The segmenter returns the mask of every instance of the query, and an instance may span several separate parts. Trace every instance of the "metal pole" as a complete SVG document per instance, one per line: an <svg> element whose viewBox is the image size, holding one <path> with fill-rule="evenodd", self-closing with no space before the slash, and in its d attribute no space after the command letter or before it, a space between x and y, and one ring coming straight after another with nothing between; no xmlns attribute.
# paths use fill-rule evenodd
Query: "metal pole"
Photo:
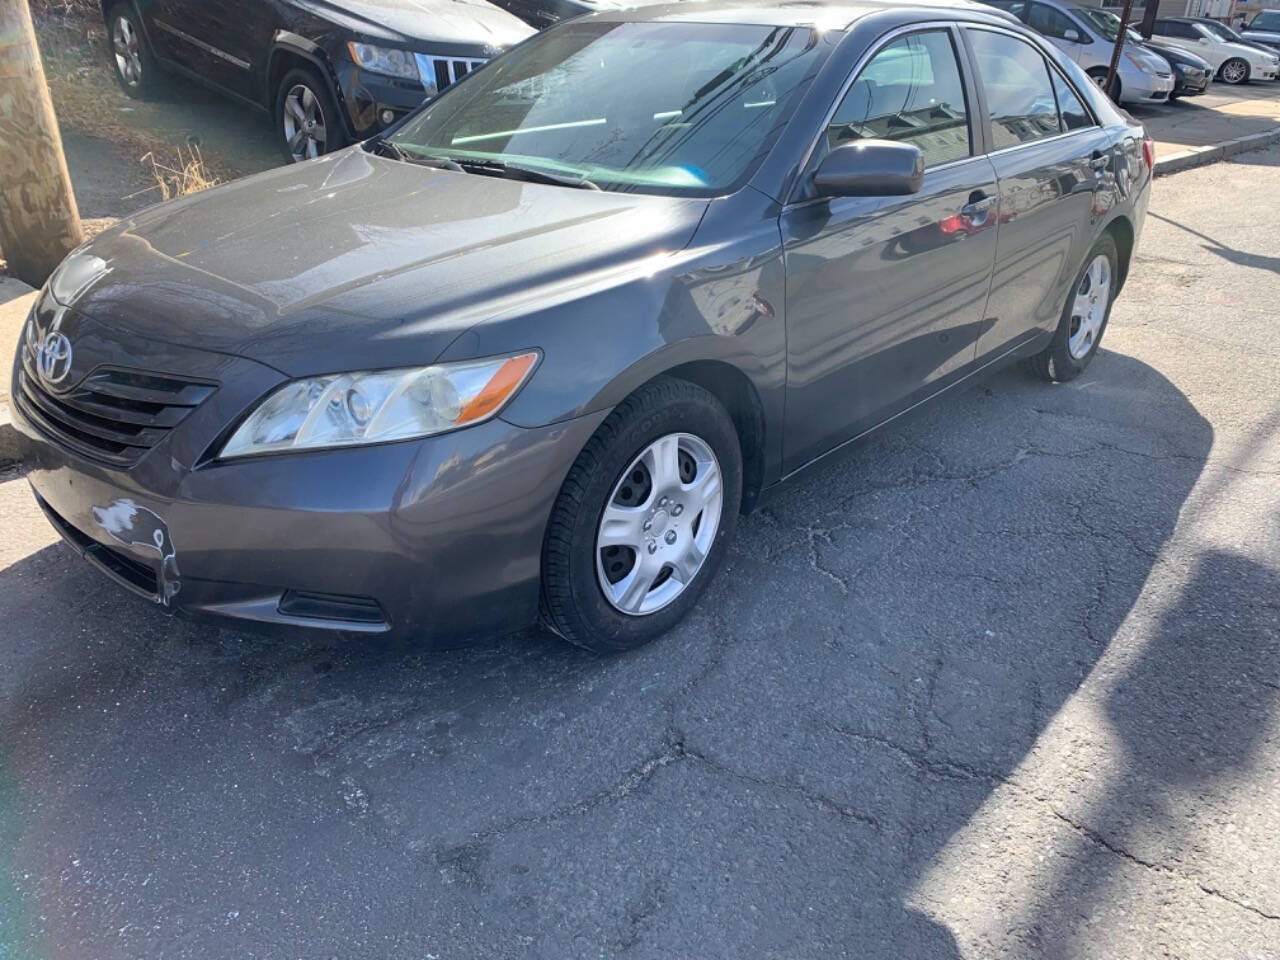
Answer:
<svg viewBox="0 0 1280 960"><path fill-rule="evenodd" d="M83 241L83 232L40 57L27 0L0 0L0 249L7 261L10 274L34 286L41 286L64 256Z"/></svg>
<svg viewBox="0 0 1280 960"><path fill-rule="evenodd" d="M1109 96L1114 88L1115 78L1126 37L1126 33L1132 12L1133 0L1126 0L1120 18L1120 26L1114 47L1107 77L1105 90ZM1159 0L1146 0L1150 4L1155 4Z"/></svg>

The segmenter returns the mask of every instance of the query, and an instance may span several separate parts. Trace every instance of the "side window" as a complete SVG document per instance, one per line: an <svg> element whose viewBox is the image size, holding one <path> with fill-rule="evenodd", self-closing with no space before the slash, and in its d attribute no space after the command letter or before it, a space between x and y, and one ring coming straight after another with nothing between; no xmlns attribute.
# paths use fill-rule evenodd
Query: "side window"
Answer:
<svg viewBox="0 0 1280 960"><path fill-rule="evenodd" d="M991 122L993 148L1000 149L1059 134L1060 128L1057 103L1048 67L1041 53L1024 41L1008 35L973 29L970 33L981 82L986 95Z"/></svg>
<svg viewBox="0 0 1280 960"><path fill-rule="evenodd" d="M1054 88L1057 98L1063 131L1071 131L1093 126L1093 122L1087 110L1075 92L1062 76L1055 71L1051 71Z"/></svg>
<svg viewBox="0 0 1280 960"><path fill-rule="evenodd" d="M826 134L830 148L864 139L885 139L913 144L922 150L928 167L972 156L971 138L964 88L951 36L945 29L912 34L891 42L876 54L854 81L833 115Z"/></svg>
<svg viewBox="0 0 1280 960"><path fill-rule="evenodd" d="M1032 3L1030 17L1028 23L1030 27L1048 38L1066 40L1069 32L1073 35L1076 41L1081 40L1081 32L1077 25L1066 16L1058 11L1041 3Z"/></svg>

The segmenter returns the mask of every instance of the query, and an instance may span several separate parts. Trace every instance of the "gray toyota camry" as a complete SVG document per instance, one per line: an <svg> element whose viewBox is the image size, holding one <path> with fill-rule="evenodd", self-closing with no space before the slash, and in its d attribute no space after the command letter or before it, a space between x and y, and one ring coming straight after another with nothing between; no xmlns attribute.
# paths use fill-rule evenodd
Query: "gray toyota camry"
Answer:
<svg viewBox="0 0 1280 960"><path fill-rule="evenodd" d="M1149 200L1154 152L1140 125L1116 110L1075 65L1035 34L988 7L958 3L775 4L710 0L587 15L540 33L468 76L376 139L317 160L233 183L136 214L72 254L50 280L26 325L13 376L15 411L39 504L68 543L119 584L169 610L236 624L434 638L497 632L542 622L568 640L601 652L650 641L684 617L721 565L738 516L784 479L928 399L1012 360L1053 382L1077 377L1095 355L1127 272Z"/></svg>

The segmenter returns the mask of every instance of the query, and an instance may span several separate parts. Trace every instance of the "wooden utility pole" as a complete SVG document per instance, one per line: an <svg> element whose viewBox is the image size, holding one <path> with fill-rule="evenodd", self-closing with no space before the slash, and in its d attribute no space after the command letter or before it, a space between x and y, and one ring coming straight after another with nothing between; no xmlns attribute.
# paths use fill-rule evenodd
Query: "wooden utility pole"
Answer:
<svg viewBox="0 0 1280 960"><path fill-rule="evenodd" d="M1126 0L1120 17L1119 31L1115 43L1106 82L1105 90L1110 97L1113 91L1120 58L1126 39L1126 33L1132 14L1133 0ZM1147 0L1151 4L1158 4L1158 0ZM5 0L0 0L1 4Z"/></svg>
<svg viewBox="0 0 1280 960"><path fill-rule="evenodd" d="M43 70L27 0L0 0L0 246L10 274L34 286L41 286L64 256L83 241L83 231Z"/></svg>

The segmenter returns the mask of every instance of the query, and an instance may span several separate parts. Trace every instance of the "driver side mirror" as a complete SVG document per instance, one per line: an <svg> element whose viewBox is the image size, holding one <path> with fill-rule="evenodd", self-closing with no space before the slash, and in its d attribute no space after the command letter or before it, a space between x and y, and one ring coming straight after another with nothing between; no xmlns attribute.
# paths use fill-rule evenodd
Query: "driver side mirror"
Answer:
<svg viewBox="0 0 1280 960"><path fill-rule="evenodd" d="M1081 39L1080 34L1074 29L1069 28L1064 31L1063 38L1065 41L1073 43L1079 43Z"/></svg>
<svg viewBox="0 0 1280 960"><path fill-rule="evenodd" d="M913 145L891 141L871 139L835 147L826 155L813 175L813 191L819 196L831 197L854 196L900 196L918 193L923 185L925 165L923 152Z"/></svg>

